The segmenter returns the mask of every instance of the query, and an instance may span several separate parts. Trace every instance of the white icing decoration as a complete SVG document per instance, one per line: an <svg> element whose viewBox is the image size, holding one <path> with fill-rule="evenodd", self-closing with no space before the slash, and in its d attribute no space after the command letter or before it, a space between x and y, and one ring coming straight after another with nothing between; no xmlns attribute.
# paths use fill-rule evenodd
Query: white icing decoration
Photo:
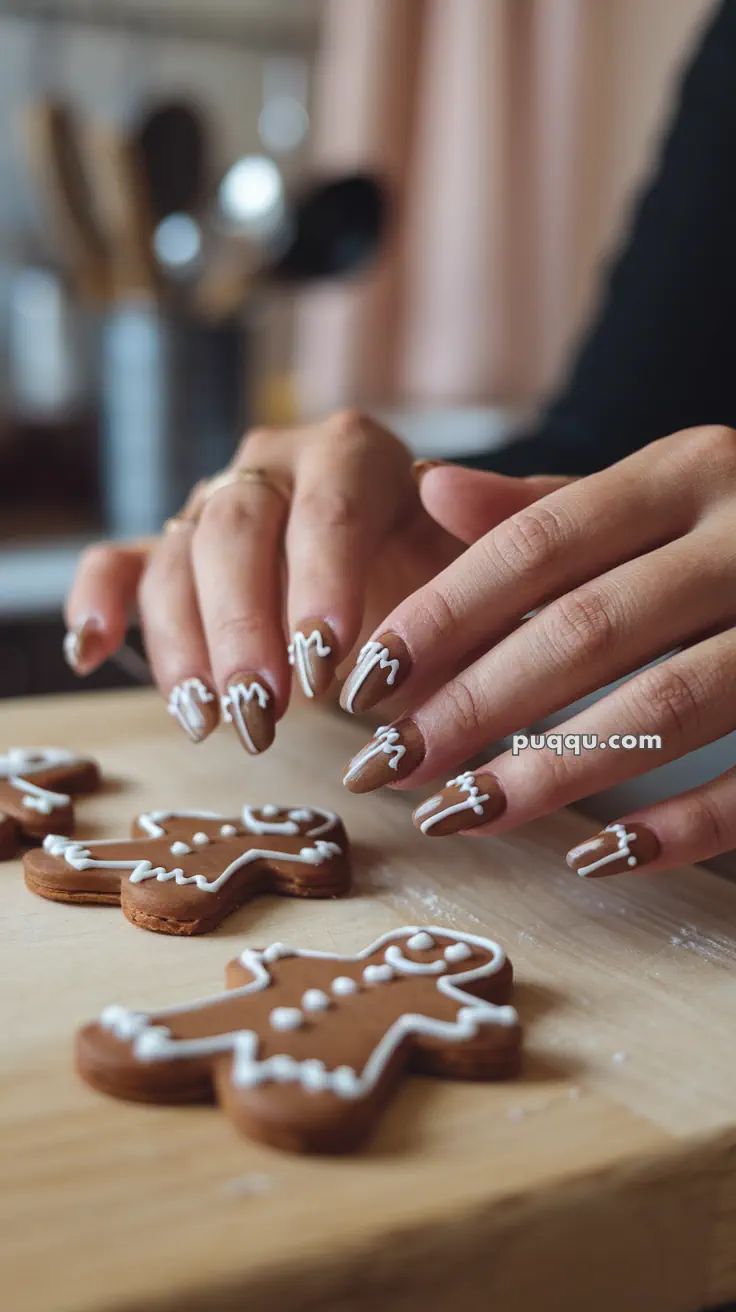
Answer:
<svg viewBox="0 0 736 1312"><path fill-rule="evenodd" d="M263 960L269 963L280 959L287 958L297 955L296 950L289 948L287 945L277 942L272 944L262 952Z"/></svg>
<svg viewBox="0 0 736 1312"><path fill-rule="evenodd" d="M300 832L298 824L311 821L317 822L304 834L304 838L319 838L337 825L339 819L335 813L319 808L308 808L288 811L288 819L277 821L273 818L282 813L286 809L269 803L260 808L243 807L242 822L245 828L250 832L258 834L278 834L286 836L295 836ZM259 818L255 811L259 809L263 818Z"/></svg>
<svg viewBox="0 0 736 1312"><path fill-rule="evenodd" d="M448 781L446 787L456 786L460 791L468 792L467 798L460 802L442 808L424 819L420 825L421 831L426 834L433 826L450 815L470 810L480 817L484 815L483 806L489 799L489 795L481 793L477 785L474 774L468 771ZM420 815L424 813L425 808L419 808L417 814ZM443 799L439 797L429 801L435 803Z"/></svg>
<svg viewBox="0 0 736 1312"><path fill-rule="evenodd" d="M348 996L358 991L358 986L355 980L347 976L339 976L334 979L330 985L332 993L338 996Z"/></svg>
<svg viewBox="0 0 736 1312"><path fill-rule="evenodd" d="M407 942L407 946L410 950L419 951L425 951L429 950L435 946L434 941L431 936L425 932L421 932L411 937Z"/></svg>
<svg viewBox="0 0 736 1312"><path fill-rule="evenodd" d="M272 1028L278 1031L289 1031L301 1028L304 1022L304 1018L302 1013L298 1008L281 1006L272 1010L269 1016L269 1022Z"/></svg>
<svg viewBox="0 0 736 1312"><path fill-rule="evenodd" d="M258 682L254 680L247 685L241 682L229 685L227 693L221 698L222 715L225 722L234 724L252 754L257 754L258 750L255 745L248 727L246 709L247 705L255 699L262 710L267 708L270 698L268 691Z"/></svg>
<svg viewBox="0 0 736 1312"><path fill-rule="evenodd" d="M310 699L314 697L314 691L311 684L309 657L309 649L313 648L317 657L325 658L331 655L332 649L325 642L319 630L315 628L308 636L300 631L294 632L292 641L289 645L288 650L289 664L294 667L304 694Z"/></svg>
<svg viewBox="0 0 736 1312"><path fill-rule="evenodd" d="M584 877L596 871L605 865L624 858L630 868L636 867L637 859L631 851L630 844L636 840L637 834L627 832L625 824L615 823L605 827L605 832L614 834L617 842L616 850L595 860L591 863L577 869L578 875ZM593 839L581 844L569 853L568 859L571 863L579 856L587 853L603 845L603 839Z"/></svg>
<svg viewBox="0 0 736 1312"><path fill-rule="evenodd" d="M24 793L21 800L23 807L37 812L44 815L49 815L53 810L62 808L70 804L71 796L44 789L30 781L18 776L10 776L7 781L11 787Z"/></svg>
<svg viewBox="0 0 736 1312"><path fill-rule="evenodd" d="M387 687L392 687L398 674L400 663L398 659L390 657L388 648L379 642L373 640L368 642L361 648L356 665L350 677L351 688L345 703L345 709L352 713L355 696L373 669L377 667L381 670L389 670L386 680Z"/></svg>
<svg viewBox="0 0 736 1312"><path fill-rule="evenodd" d="M305 990L301 1000L301 1005L304 1011L311 1012L318 1012L326 1010L331 1006L331 1001L328 995L323 991L316 988Z"/></svg>
<svg viewBox="0 0 736 1312"><path fill-rule="evenodd" d="M453 963L465 960L472 956L472 951L466 943L459 942L448 946L444 952L445 960L449 963Z"/></svg>
<svg viewBox="0 0 736 1312"><path fill-rule="evenodd" d="M374 740L366 745L354 758L344 776L346 782L350 780L363 769L369 760L383 752L391 757L389 764L390 768L396 770L400 760L406 752L406 747L400 742L400 734L398 730L389 726L382 726L375 731Z"/></svg>
<svg viewBox="0 0 736 1312"><path fill-rule="evenodd" d="M130 870L130 881L135 884L154 878L159 882L175 881L177 885L195 884L200 891L216 893L237 870L260 859L271 860L282 860L313 865L319 865L340 854L341 850L336 844L317 840L312 847L302 848L298 853L251 849L239 855L218 877L211 881L203 874L185 875L181 867L171 870L153 866L150 860L133 858L128 860L97 860L92 855L92 846L95 851L106 846L118 845L125 840L99 840L87 846L63 836L51 835L44 839L43 848L52 855L61 857L77 871L96 868Z"/></svg>
<svg viewBox="0 0 736 1312"><path fill-rule="evenodd" d="M6 753L0 755L0 778L8 779L12 776L25 776L64 766L73 766L82 764L81 759L68 749L52 747L42 748L9 748Z"/></svg>
<svg viewBox="0 0 736 1312"><path fill-rule="evenodd" d="M170 848L171 854L177 856L190 854L192 849L184 842L180 841L175 841Z"/></svg>
<svg viewBox="0 0 736 1312"><path fill-rule="evenodd" d="M388 932L354 956L311 950L291 950L278 943L263 952L246 948L239 959L253 974L253 980L241 988L156 1013L155 1025L145 1014L120 1007L107 1007L100 1017L100 1025L122 1041L132 1042L134 1057L145 1062L175 1060L227 1052L233 1053L232 1081L239 1088L255 1087L269 1081L298 1084L307 1092L331 1092L339 1097L353 1099L372 1093L397 1048L411 1035L421 1035L450 1042L462 1042L476 1037L482 1024L516 1025L519 1017L512 1006L496 1006L468 993L461 987L499 972L506 958L499 944L481 937L442 928L414 926ZM460 1005L454 1021L441 1021L425 1015L406 1013L389 1027L377 1044L360 1073L344 1065L330 1072L319 1059L298 1060L284 1053L260 1061L258 1057L259 1036L249 1029L185 1040L175 1039L163 1021L178 1014L255 993L269 986L272 980L264 962L282 955L296 955L305 959L358 962L373 955L399 936L409 936L422 932L455 940L455 944L477 947L489 954L491 960L466 972L438 977L435 988Z"/></svg>
<svg viewBox="0 0 736 1312"><path fill-rule="evenodd" d="M391 965L385 964L373 964L366 967L363 972L363 979L366 984L374 984L388 982L394 977L394 972Z"/></svg>
<svg viewBox="0 0 736 1312"><path fill-rule="evenodd" d="M386 949L385 960L397 972L409 975L438 975L444 972L447 968L445 961L441 958L428 963L419 963L405 957L398 945L393 945Z"/></svg>
<svg viewBox="0 0 736 1312"><path fill-rule="evenodd" d="M210 838L206 833L202 831L194 832L192 839L193 844L199 847L210 845Z"/></svg>
<svg viewBox="0 0 736 1312"><path fill-rule="evenodd" d="M198 738L205 732L207 722L201 705L214 701L214 695L199 678L189 678L178 684L172 689L168 704L168 711L191 737Z"/></svg>
<svg viewBox="0 0 736 1312"><path fill-rule="evenodd" d="M220 831L219 830L221 836L227 838L236 836L238 832L236 825L226 824L221 826Z"/></svg>
<svg viewBox="0 0 736 1312"><path fill-rule="evenodd" d="M162 823L172 819L192 819L217 821L227 819L224 815L218 812L199 810L187 810L177 811L160 810L138 815L137 822L147 835L153 838L159 838L165 836L165 829Z"/></svg>

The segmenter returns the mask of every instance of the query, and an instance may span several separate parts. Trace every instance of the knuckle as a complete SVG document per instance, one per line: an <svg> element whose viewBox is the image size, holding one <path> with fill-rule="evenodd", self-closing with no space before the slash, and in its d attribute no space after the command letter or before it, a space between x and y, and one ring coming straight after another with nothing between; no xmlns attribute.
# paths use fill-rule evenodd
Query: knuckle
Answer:
<svg viewBox="0 0 736 1312"><path fill-rule="evenodd" d="M412 606L412 626L421 635L423 644L429 648L444 644L454 637L457 626L457 620L451 603L442 591L435 585L431 585L421 590L414 599Z"/></svg>
<svg viewBox="0 0 736 1312"><path fill-rule="evenodd" d="M256 612L248 612L241 614L230 614L215 616L211 623L210 641L212 647L226 651L243 652L263 645L263 641L268 629L268 623L265 616Z"/></svg>
<svg viewBox="0 0 736 1312"><path fill-rule="evenodd" d="M698 734L702 716L702 689L694 672L689 670L687 676L668 662L640 675L634 685L633 692L643 711L642 720L656 726L663 736L675 741L687 741Z"/></svg>
<svg viewBox="0 0 736 1312"><path fill-rule="evenodd" d="M195 531L195 546L197 540L214 533L223 538L240 535L252 524L261 518L256 513L255 509L243 495L237 485L233 484L219 490L203 503Z"/></svg>
<svg viewBox="0 0 736 1312"><path fill-rule="evenodd" d="M278 435L277 430L264 426L260 426L247 431L241 439L238 446L234 462L236 466L243 463L244 458L248 459L253 457L256 452L261 452L273 444L274 438Z"/></svg>
<svg viewBox="0 0 736 1312"><path fill-rule="evenodd" d="M507 570L517 579L526 579L551 565L558 557L565 543L566 535L559 515L547 506L541 504L528 507L502 523L490 536L493 549L500 557Z"/></svg>
<svg viewBox="0 0 736 1312"><path fill-rule="evenodd" d="M477 740L478 736L483 733L487 718L487 709L480 691L461 676L457 676L446 685L444 693L448 703L454 727L460 735Z"/></svg>
<svg viewBox="0 0 736 1312"><path fill-rule="evenodd" d="M560 598L545 611L542 618L544 635L552 650L559 655L562 664L568 665L605 657L615 648L617 637L616 627L609 603L593 588L583 588Z"/></svg>
<svg viewBox="0 0 736 1312"><path fill-rule="evenodd" d="M710 470L722 476L736 473L736 431L727 425L714 424L701 426L687 430L681 434L674 448L675 458L682 460L684 470L687 474L702 477L704 470Z"/></svg>

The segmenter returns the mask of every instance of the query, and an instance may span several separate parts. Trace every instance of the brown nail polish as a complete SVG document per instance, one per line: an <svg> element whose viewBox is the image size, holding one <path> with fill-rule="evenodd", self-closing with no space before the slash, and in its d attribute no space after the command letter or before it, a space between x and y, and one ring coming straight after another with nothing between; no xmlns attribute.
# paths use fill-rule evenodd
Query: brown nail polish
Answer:
<svg viewBox="0 0 736 1312"><path fill-rule="evenodd" d="M92 672L100 662L95 656L95 646L99 643L101 636L101 623L97 617L88 616L66 633L63 642L63 654L67 663L74 673L83 678Z"/></svg>
<svg viewBox="0 0 736 1312"><path fill-rule="evenodd" d="M431 797L414 810L413 817L414 822L424 835L431 837L441 837L467 830L497 819L505 809L506 799L499 783L493 774L478 774L468 771L449 781L441 792Z"/></svg>
<svg viewBox="0 0 736 1312"><path fill-rule="evenodd" d="M373 739L362 748L348 764L343 781L346 788L353 793L359 794L371 791L406 777L420 764L425 754L425 742L418 727L411 719L402 719L394 724L377 729Z"/></svg>
<svg viewBox="0 0 736 1312"><path fill-rule="evenodd" d="M275 724L272 694L260 677L252 673L238 673L229 681L226 693L221 698L221 709L223 722L232 724L246 750L253 756L263 752L272 744L275 734Z"/></svg>
<svg viewBox="0 0 736 1312"><path fill-rule="evenodd" d="M346 711L357 714L364 712L383 700L403 683L410 672L411 664L410 653L403 639L391 632L387 632L368 642L361 649L357 660L341 691L340 704Z"/></svg>
<svg viewBox="0 0 736 1312"><path fill-rule="evenodd" d="M219 724L219 705L217 696L197 677L190 677L175 685L170 694L168 705L168 710L195 744L203 741Z"/></svg>
<svg viewBox="0 0 736 1312"><path fill-rule="evenodd" d="M421 459L413 463L411 472L417 484L421 484L423 477L431 470L443 466L446 462L441 460L433 459Z"/></svg>
<svg viewBox="0 0 736 1312"><path fill-rule="evenodd" d="M567 855L567 863L571 870L583 877L599 877L629 872L651 862L660 852L659 841L651 829L641 824L619 822L611 824L588 840L572 848Z"/></svg>
<svg viewBox="0 0 736 1312"><path fill-rule="evenodd" d="M331 629L323 620L316 618L307 618L293 631L292 640L288 648L289 663L293 667L304 695L309 699L321 697L331 685L337 663L337 642Z"/></svg>

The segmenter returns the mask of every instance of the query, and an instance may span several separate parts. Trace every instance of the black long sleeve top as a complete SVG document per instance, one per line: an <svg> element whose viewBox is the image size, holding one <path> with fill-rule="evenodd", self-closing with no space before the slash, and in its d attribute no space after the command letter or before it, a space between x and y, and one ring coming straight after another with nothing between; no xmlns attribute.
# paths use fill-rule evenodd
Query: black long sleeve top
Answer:
<svg viewBox="0 0 736 1312"><path fill-rule="evenodd" d="M635 208L628 236L610 271L597 315L576 354L567 381L545 409L534 430L504 450L461 462L517 475L538 473L587 474L607 466L658 437L696 424L723 423L736 428L736 0L722 0L682 80L675 115L665 138L656 172Z"/></svg>

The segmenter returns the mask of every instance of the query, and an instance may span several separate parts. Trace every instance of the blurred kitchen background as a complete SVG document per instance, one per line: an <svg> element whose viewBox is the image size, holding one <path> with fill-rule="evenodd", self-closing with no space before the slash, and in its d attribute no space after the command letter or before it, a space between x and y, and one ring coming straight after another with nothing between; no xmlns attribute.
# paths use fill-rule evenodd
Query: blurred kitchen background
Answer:
<svg viewBox="0 0 736 1312"><path fill-rule="evenodd" d="M463 455L510 439L554 381L594 299L602 259L615 243L671 102L673 82L714 0L19 0L0 4L0 645L0 692L7 696L79 687L61 660L60 606L80 548L99 537L154 533L195 480L224 466L248 423L288 423L353 403L389 418L418 454ZM89 681L98 687L146 678L135 637L120 659Z"/></svg>

